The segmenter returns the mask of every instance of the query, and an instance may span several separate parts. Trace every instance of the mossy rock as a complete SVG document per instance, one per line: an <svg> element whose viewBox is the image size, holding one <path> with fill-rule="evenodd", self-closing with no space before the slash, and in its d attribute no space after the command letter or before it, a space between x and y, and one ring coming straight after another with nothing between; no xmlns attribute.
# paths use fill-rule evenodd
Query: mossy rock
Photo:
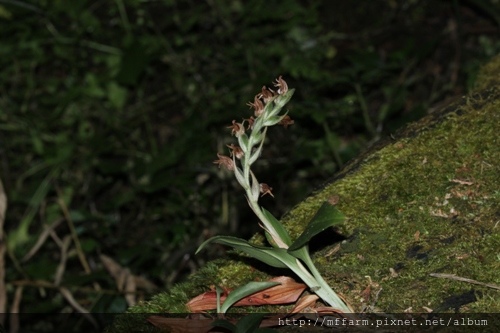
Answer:
<svg viewBox="0 0 500 333"><path fill-rule="evenodd" d="M446 278L431 276L432 273L451 274L487 284L500 285L500 216L498 211L500 194L500 144L498 139L500 131L500 56L496 56L480 73L476 89L469 95L443 109L429 115L371 148L334 177L324 188L310 196L281 219L293 237L297 237L323 202L336 195L339 199L337 206L348 218L342 227L335 231L325 232L312 242L321 245L314 254L317 265L325 278L337 293L341 293L357 312L367 308L372 311L395 312L411 311L422 312L432 309L442 312L455 311L474 313L500 313L500 291L487 286ZM187 312L185 305L189 299L209 289L214 284L232 288L255 279L265 279L272 275L291 274L285 271L272 270L254 261L235 256L230 260L221 260L209 263L186 282L129 309L129 313L178 313ZM122 332L141 325L140 332L156 331L144 319L149 315L125 316L117 319L108 332ZM286 306L245 309L245 311L285 312Z"/></svg>

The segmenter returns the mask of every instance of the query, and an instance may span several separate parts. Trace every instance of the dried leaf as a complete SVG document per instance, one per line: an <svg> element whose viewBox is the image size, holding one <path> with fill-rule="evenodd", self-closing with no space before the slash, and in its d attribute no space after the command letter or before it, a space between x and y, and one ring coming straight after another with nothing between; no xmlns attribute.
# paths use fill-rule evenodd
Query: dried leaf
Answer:
<svg viewBox="0 0 500 333"><path fill-rule="evenodd" d="M159 288L157 286L152 282L145 278L140 276L134 276L136 285L138 289L143 289L149 292L153 291Z"/></svg>
<svg viewBox="0 0 500 333"><path fill-rule="evenodd" d="M161 329L167 329L173 333L204 333L208 331L213 328L212 325L213 320L208 318L204 319L178 318L167 318L159 316L151 316L147 318L150 323L157 327Z"/></svg>
<svg viewBox="0 0 500 333"><path fill-rule="evenodd" d="M474 183L470 181L468 181L457 179L452 179L451 182L453 182L464 185L473 185Z"/></svg>
<svg viewBox="0 0 500 333"><path fill-rule="evenodd" d="M371 286L369 285L361 292L361 296L364 302L368 302L370 300L371 292Z"/></svg>
<svg viewBox="0 0 500 333"><path fill-rule="evenodd" d="M344 317L349 317L351 314L346 313L339 309L331 307L318 307L314 309L316 310L318 314L329 314L334 313Z"/></svg>
<svg viewBox="0 0 500 333"><path fill-rule="evenodd" d="M140 288L145 289L149 291L152 290L157 289L157 286L143 277L136 276L132 274L128 268L124 268L110 257L104 255L100 256L101 261L106 269L115 280L117 287L118 291L124 291L128 294L126 295L127 303L131 306L136 303L136 297L135 293L139 287Z"/></svg>
<svg viewBox="0 0 500 333"><path fill-rule="evenodd" d="M186 304L190 312L198 312L207 310L216 309L217 299L217 294L213 289L212 291L206 292L197 296L193 298ZM221 304L227 296L227 290L221 296Z"/></svg>
<svg viewBox="0 0 500 333"><path fill-rule="evenodd" d="M66 268L66 263L68 256L68 251L72 240L70 235L66 235L60 245L61 255L60 263L59 264L56 271L54 280L54 284L59 286L63 278L64 273Z"/></svg>
<svg viewBox="0 0 500 333"><path fill-rule="evenodd" d="M210 331L210 333L216 333L227 332L227 330L220 331L220 330L212 325L215 320L203 316L186 318L169 318L158 316L151 316L146 319L153 325L163 330L167 330L172 333L204 333ZM278 326L280 317L271 318L263 319L260 324L260 327L269 327ZM232 319L225 319L232 324L236 324L238 320Z"/></svg>
<svg viewBox="0 0 500 333"><path fill-rule="evenodd" d="M55 230L56 227L60 225L63 220L62 217L54 222L49 226L48 225L44 225L44 229L40 235L39 236L37 241L33 247L30 250L21 260L22 262L26 262L34 256L46 241L50 235L53 230ZM1 194L0 197L0 219L1 217L1 205L2 207L1 200Z"/></svg>
<svg viewBox="0 0 500 333"><path fill-rule="evenodd" d="M246 297L234 304L234 306L256 306L261 305L284 304L296 302L298 298L307 287L305 284L295 282L292 278L282 276L271 279L270 281L282 283L282 284L251 295ZM188 302L187 306L191 312L196 312L216 309L216 291L210 291L197 296ZM227 296L228 290L221 296L221 303L223 303Z"/></svg>
<svg viewBox="0 0 500 333"><path fill-rule="evenodd" d="M77 312L82 314L83 318L87 319L95 328L99 327L98 323L88 310L78 303L71 292L66 288L62 287L58 289L61 294L66 300Z"/></svg>
<svg viewBox="0 0 500 333"><path fill-rule="evenodd" d="M251 281L233 290L228 294L226 299L223 303L218 311L222 313L226 313L229 308L239 301L244 299L259 292L267 290L271 288L280 284L279 282L265 281ZM218 288L217 291L222 292L221 288Z"/></svg>
<svg viewBox="0 0 500 333"><path fill-rule="evenodd" d="M276 286L257 293L250 296L235 304L240 306L249 305L255 305L272 304L284 304L296 302L299 297L307 287L305 284L295 282L292 278L283 276L271 279L270 281L282 283Z"/></svg>
<svg viewBox="0 0 500 333"><path fill-rule="evenodd" d="M134 277L128 271L129 275L127 277L125 284L125 291L126 293L125 298L127 302L128 306L132 306L136 305L136 291L137 293L136 283Z"/></svg>
<svg viewBox="0 0 500 333"><path fill-rule="evenodd" d="M301 313L299 312L306 313L305 309L308 308L315 308L315 306L314 306L316 302L319 298L317 295L313 294L309 295L306 295L300 298L297 302L295 306L292 310L291 313Z"/></svg>
<svg viewBox="0 0 500 333"><path fill-rule="evenodd" d="M120 274L123 269L121 265L120 265L116 262L110 257L105 255L100 255L100 257L101 261L106 269L110 273L113 278L118 279L120 276Z"/></svg>

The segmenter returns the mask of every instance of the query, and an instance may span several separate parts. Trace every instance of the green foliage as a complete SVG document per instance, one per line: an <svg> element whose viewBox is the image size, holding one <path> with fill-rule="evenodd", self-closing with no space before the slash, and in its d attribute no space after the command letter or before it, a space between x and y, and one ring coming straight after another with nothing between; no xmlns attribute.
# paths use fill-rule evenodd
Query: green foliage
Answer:
<svg viewBox="0 0 500 333"><path fill-rule="evenodd" d="M274 248L255 245L243 239L229 236L215 236L201 244L197 252L201 251L207 245L211 243L221 244L223 245L230 246L252 257L257 259L270 266L280 268L286 268L290 265L293 265L295 261L293 257L289 256L286 249L278 248Z"/></svg>
<svg viewBox="0 0 500 333"><path fill-rule="evenodd" d="M313 237L330 227L337 226L343 223L345 219L344 215L338 210L335 206L328 202L324 202L309 223L306 228L303 232L293 243L288 250L293 251L303 247L307 245Z"/></svg>
<svg viewBox="0 0 500 333"><path fill-rule="evenodd" d="M259 328L260 324L264 316L263 314L250 314L241 318L236 324L236 325L226 320L222 319L215 320L213 323L213 327L221 327L226 329L234 333L269 333L276 332L275 330L268 328Z"/></svg>
<svg viewBox="0 0 500 333"><path fill-rule="evenodd" d="M269 282L271 281L258 282L252 281L231 291L222 305L222 306L216 307L221 310L217 313L226 313L229 308L240 300L248 296L280 284L279 282Z"/></svg>

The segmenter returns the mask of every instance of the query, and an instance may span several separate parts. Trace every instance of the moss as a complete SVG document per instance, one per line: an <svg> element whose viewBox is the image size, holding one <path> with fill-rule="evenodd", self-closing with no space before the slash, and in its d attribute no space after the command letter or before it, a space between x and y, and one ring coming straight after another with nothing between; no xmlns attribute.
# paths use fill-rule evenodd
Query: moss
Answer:
<svg viewBox="0 0 500 333"><path fill-rule="evenodd" d="M324 201L334 195L339 196L338 208L349 218L337 232L345 237L336 252L327 232L318 236L318 243L329 244L315 253L318 266L335 291L342 293L355 310L361 310L366 304L384 312L401 312L408 309L418 312L425 311L426 307L447 311L445 299L474 289L478 300L462 306L460 311L479 312L500 312L500 295L498 290L454 280L432 277L431 273L453 274L486 283L500 284L500 227L498 221L500 149L497 137L500 132L500 56L496 58L482 70L477 90L457 103L430 115L376 145L351 163L321 190L307 198L282 219L294 238L298 235ZM267 273L274 274L261 264L249 261L228 260L211 263L188 280L172 289L130 309L132 313L183 312L185 303L191 298L204 291L212 284L234 287L250 280L265 279ZM369 284L373 293L369 300L364 292ZM281 311L281 307L270 307L259 311Z"/></svg>
<svg viewBox="0 0 500 333"><path fill-rule="evenodd" d="M362 305L360 292L368 285L362 278L369 275L374 284L383 289L375 305L385 311L399 312L411 307L415 311L423 311L424 307L436 307L449 295L471 289L471 285L461 282L430 277L430 273L443 272L485 282L498 284L500 280L500 240L497 211L499 194L498 165L500 158L497 135L500 130L500 107L498 86L484 86L485 82L498 84L500 57L492 61L497 67L488 66L491 76L483 81L483 91L476 91L460 103L438 114L431 115L398 134L402 138L396 141L379 143L378 147L350 165L340 177L290 212L284 220L294 230L299 229L308 221L324 200L333 195L340 196L339 209L350 218L340 232L350 238L344 242L330 265L320 265L329 268L325 273L338 291L344 285L351 285L346 295L356 309L360 309ZM500 312L499 291L473 286L482 292L482 298L468 307L475 312Z"/></svg>
<svg viewBox="0 0 500 333"><path fill-rule="evenodd" d="M498 55L495 57L484 66L482 68L479 73L478 78L475 85L477 91L480 90L487 89L491 87L500 87L500 78L499 74L500 62L500 55Z"/></svg>
<svg viewBox="0 0 500 333"><path fill-rule="evenodd" d="M500 245L499 233L494 231L497 221L495 217L498 201L498 170L496 162L500 157L493 142L500 123L498 109L500 105L496 102L480 110L469 110L459 118L452 114L448 119L431 131L423 133L416 138L401 140L379 151L376 161L364 164L356 174L334 183L317 196L326 197L334 193L341 197L339 207L350 219L341 232L347 235L356 233L360 241L346 253L340 250L333 269L345 276L371 276L383 289L383 294L376 305L386 311L399 311L411 307L416 311L421 311L423 306L436 307L444 296L472 286L463 283L429 278L429 272L446 272L485 282L498 283L500 263L497 256ZM479 302L474 305L477 311L500 311L498 303L492 309L490 304L481 307ZM390 268L396 269L398 277L391 277ZM498 296L497 291L485 290L488 295ZM357 299L355 292L350 297Z"/></svg>
<svg viewBox="0 0 500 333"><path fill-rule="evenodd" d="M169 312L176 313L184 313L188 312L186 305L187 302L193 297L208 290L212 284L220 284L219 267L223 267L227 265L226 261L220 260L216 261L210 262L204 267L198 271L198 274L192 275L186 282L176 285L167 292L164 292L156 295L149 301L145 301L140 303L136 306L129 308L128 312L133 313L165 313Z"/></svg>

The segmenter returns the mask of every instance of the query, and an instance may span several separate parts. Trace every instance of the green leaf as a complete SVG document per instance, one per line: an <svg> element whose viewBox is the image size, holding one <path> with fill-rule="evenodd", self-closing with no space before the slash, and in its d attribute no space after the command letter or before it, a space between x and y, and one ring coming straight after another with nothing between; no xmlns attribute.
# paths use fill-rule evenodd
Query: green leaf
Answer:
<svg viewBox="0 0 500 333"><path fill-rule="evenodd" d="M124 106L125 105L128 93L127 89L113 81L108 83L107 88L108 95L108 99L113 106L117 109L121 110Z"/></svg>
<svg viewBox="0 0 500 333"><path fill-rule="evenodd" d="M262 149L264 141L262 140L260 143L259 147L250 155L249 162L248 162L250 165L254 163L260 156Z"/></svg>
<svg viewBox="0 0 500 333"><path fill-rule="evenodd" d="M216 299L217 305L216 303L217 309L217 313L221 313L221 304L220 299L223 292L223 289L219 286L217 284L216 289Z"/></svg>
<svg viewBox="0 0 500 333"><path fill-rule="evenodd" d="M279 332L277 330L265 327L266 328L260 328L253 332L256 333L275 333Z"/></svg>
<svg viewBox="0 0 500 333"><path fill-rule="evenodd" d="M7 245L10 251L12 251L17 247L24 244L30 240L30 236L29 231L31 223L33 222L41 204L46 198L52 186L51 182L59 175L59 168L56 167L46 176L37 188L30 200L25 214L16 228L11 230L8 236L8 240Z"/></svg>
<svg viewBox="0 0 500 333"><path fill-rule="evenodd" d="M240 333L253 333L258 329L263 318L264 314L256 313L254 314L250 314L240 319L236 325L237 327L237 332Z"/></svg>
<svg viewBox="0 0 500 333"><path fill-rule="evenodd" d="M0 6L0 18L6 19L10 19L12 18L12 14L5 6L1 5Z"/></svg>
<svg viewBox="0 0 500 333"><path fill-rule="evenodd" d="M240 300L248 296L269 288L273 287L282 283L277 282L273 282L269 281L259 282L252 281L231 291L224 302L221 308L221 313L225 313L231 306ZM257 325L258 328L258 322Z"/></svg>
<svg viewBox="0 0 500 333"><path fill-rule="evenodd" d="M147 67L149 61L149 57L147 53L148 47L142 44L142 39L134 39L123 51L123 56L121 60L121 67L119 72L116 77L116 79L120 84L127 85L136 85L141 75Z"/></svg>
<svg viewBox="0 0 500 333"><path fill-rule="evenodd" d="M286 105L291 98L294 93L295 89L290 89L283 95L281 95L277 97L274 101L275 105L280 109L285 105Z"/></svg>
<svg viewBox="0 0 500 333"><path fill-rule="evenodd" d="M258 200L260 193L260 185L253 172L250 169L250 172L252 180L251 189L252 197L253 201L258 201Z"/></svg>
<svg viewBox="0 0 500 333"><path fill-rule="evenodd" d="M288 249L289 253L302 247L308 243L311 239L313 237L323 231L329 227L341 224L345 220L345 216L334 206L327 202L324 202L313 218L311 220L306 228L303 232Z"/></svg>
<svg viewBox="0 0 500 333"><path fill-rule="evenodd" d="M255 314L251 314L247 315L240 319L236 325L237 329L237 333L255 333L259 328L261 322L264 316L264 314L260 313L253 313Z"/></svg>
<svg viewBox="0 0 500 333"><path fill-rule="evenodd" d="M239 146L243 150L244 154L246 154L248 153L247 149L248 143L249 138L248 137L245 133L243 133L237 137Z"/></svg>
<svg viewBox="0 0 500 333"><path fill-rule="evenodd" d="M242 187L245 187L246 181L244 177L243 172L240 168L237 167L233 156L234 169L234 173L237 180Z"/></svg>
<svg viewBox="0 0 500 333"><path fill-rule="evenodd" d="M263 117L257 117L257 118L254 123L252 127L252 133L256 133L261 131L263 124Z"/></svg>
<svg viewBox="0 0 500 333"><path fill-rule="evenodd" d="M270 212L263 208L262 207L262 211L264 215L276 231L278 235L281 239L286 245L290 245L291 243L291 239L287 231L283 226ZM277 247L277 246L272 239L270 240L266 232L266 236L273 247Z"/></svg>
<svg viewBox="0 0 500 333"><path fill-rule="evenodd" d="M288 253L296 258L301 260L306 263L308 262L310 257L309 253L309 249L307 245L305 246L300 247L297 249L292 249L291 251L289 247L288 252Z"/></svg>
<svg viewBox="0 0 500 333"><path fill-rule="evenodd" d="M277 331L273 329L267 328L261 328L259 327L265 314L256 313L254 314L250 314L243 317L238 321L236 325L233 324L227 320L221 319L215 320L212 324L213 327L219 327L227 329L231 332L238 333L276 333Z"/></svg>
<svg viewBox="0 0 500 333"><path fill-rule="evenodd" d="M216 243L230 246L247 254L254 258L259 260L271 266L278 268L287 268L296 265L294 257L287 253L286 249L264 247L251 244L247 241L239 238L227 236L215 236L202 243L196 252L197 253L209 243Z"/></svg>
<svg viewBox="0 0 500 333"><path fill-rule="evenodd" d="M264 126L273 126L280 122L282 118L281 116L271 116L265 119Z"/></svg>
<svg viewBox="0 0 500 333"><path fill-rule="evenodd" d="M274 107L273 103L269 102L265 105L262 115L258 118L258 119L262 117L263 118L265 119L270 116L276 115L279 111Z"/></svg>
<svg viewBox="0 0 500 333"><path fill-rule="evenodd" d="M237 327L233 324L226 320L222 319L219 319L212 322L212 324L213 327L221 327L226 329L230 331L231 332L237 332Z"/></svg>

